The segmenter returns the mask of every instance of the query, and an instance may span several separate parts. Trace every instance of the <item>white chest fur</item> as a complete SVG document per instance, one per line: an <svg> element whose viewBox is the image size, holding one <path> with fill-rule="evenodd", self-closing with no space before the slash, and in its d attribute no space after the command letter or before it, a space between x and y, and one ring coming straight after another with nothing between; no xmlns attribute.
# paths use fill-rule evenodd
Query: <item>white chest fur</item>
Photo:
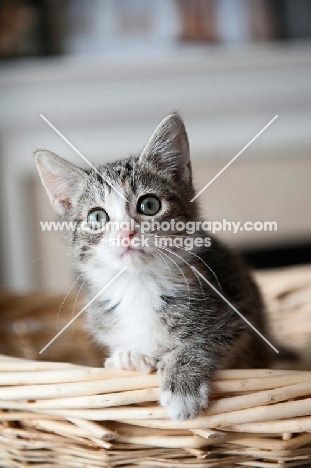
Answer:
<svg viewBox="0 0 311 468"><path fill-rule="evenodd" d="M113 311L115 326L111 329L103 336L97 336L102 343L113 349L117 348L127 350L134 351L151 356L155 355L159 344L163 345L166 338L166 334L159 320L159 310L163 304L160 296L172 293L172 286L170 278L163 277L163 270L162 275L157 275L155 271L151 273L138 273L125 271L121 276L116 279L102 295L102 299L109 302L109 307L115 307Z"/></svg>

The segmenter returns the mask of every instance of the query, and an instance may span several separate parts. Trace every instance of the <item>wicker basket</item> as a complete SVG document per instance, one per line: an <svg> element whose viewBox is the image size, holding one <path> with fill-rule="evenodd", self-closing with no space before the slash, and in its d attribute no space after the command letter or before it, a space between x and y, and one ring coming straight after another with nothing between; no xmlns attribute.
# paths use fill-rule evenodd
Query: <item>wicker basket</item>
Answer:
<svg viewBox="0 0 311 468"><path fill-rule="evenodd" d="M110 467L121 466L172 467L228 467L237 466L260 467L286 467L311 466L311 373L303 369L310 368L311 328L311 266L257 273L269 307L272 332L278 342L294 349L302 357L299 361L284 368L265 370L228 370L218 372L213 385L212 400L208 410L193 421L175 422L167 419L164 409L157 405L159 394L157 375L141 375L135 372L115 371L100 368L102 356L94 347L83 331L82 321L78 319L74 324L74 330L68 330L41 355L37 352L55 335L55 318L64 298L34 294L26 296L0 294L3 321L0 327L0 417L0 467L24 467L34 465L42 467ZM59 315L59 328L68 322L75 306L79 311L81 302L69 294Z"/></svg>

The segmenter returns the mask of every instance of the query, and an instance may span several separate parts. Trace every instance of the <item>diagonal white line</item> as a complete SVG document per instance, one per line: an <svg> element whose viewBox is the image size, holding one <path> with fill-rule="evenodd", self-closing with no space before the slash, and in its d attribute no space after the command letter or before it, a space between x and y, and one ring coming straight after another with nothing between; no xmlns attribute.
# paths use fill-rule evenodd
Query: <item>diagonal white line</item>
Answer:
<svg viewBox="0 0 311 468"><path fill-rule="evenodd" d="M39 353L40 354L42 354L59 336L87 309L97 298L103 292L124 272L127 267L128 266L124 266L122 270L109 281L91 300L88 304L81 309L79 313L74 316L54 337L47 345L43 347Z"/></svg>
<svg viewBox="0 0 311 468"><path fill-rule="evenodd" d="M43 114L40 114L40 117L58 134L75 152L93 169L96 173L100 175L102 179L126 201L128 201L121 192L116 189L110 182L106 180L97 168L79 151L77 149L72 143L70 143L68 139L57 129L56 128Z"/></svg>
<svg viewBox="0 0 311 468"><path fill-rule="evenodd" d="M194 198L189 201L192 202L202 194L222 173L240 156L257 138L278 118L277 114L268 124L266 124L264 128L259 132L250 140L248 144L245 145L239 153L230 160L228 164L223 167L209 182L209 183L204 186L197 194Z"/></svg>
<svg viewBox="0 0 311 468"><path fill-rule="evenodd" d="M272 345L270 341L261 334L252 323L247 320L226 298L205 278L193 265L191 268L196 271L201 278L222 298L245 322L266 342L276 353L280 352Z"/></svg>

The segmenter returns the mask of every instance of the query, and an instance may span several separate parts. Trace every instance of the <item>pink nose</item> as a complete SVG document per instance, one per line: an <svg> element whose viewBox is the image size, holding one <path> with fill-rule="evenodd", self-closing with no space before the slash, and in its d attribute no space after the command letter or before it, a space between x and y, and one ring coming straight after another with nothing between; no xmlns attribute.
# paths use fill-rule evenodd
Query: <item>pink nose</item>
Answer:
<svg viewBox="0 0 311 468"><path fill-rule="evenodd" d="M118 232L118 237L123 238L125 238L132 239L136 233L136 231L132 230L121 230L119 231Z"/></svg>

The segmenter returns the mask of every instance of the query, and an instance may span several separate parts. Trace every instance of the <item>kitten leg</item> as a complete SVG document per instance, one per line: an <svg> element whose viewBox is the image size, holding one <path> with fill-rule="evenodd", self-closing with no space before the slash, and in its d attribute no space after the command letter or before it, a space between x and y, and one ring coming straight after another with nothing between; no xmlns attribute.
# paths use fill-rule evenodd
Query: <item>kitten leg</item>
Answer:
<svg viewBox="0 0 311 468"><path fill-rule="evenodd" d="M117 349L113 351L112 356L105 360L104 365L107 368L113 368L129 370L135 370L139 372L148 373L152 372L156 366L156 359L152 358L135 351L131 351L122 349Z"/></svg>
<svg viewBox="0 0 311 468"><path fill-rule="evenodd" d="M204 350L194 345L183 345L165 354L160 361L158 367L161 377L161 405L165 407L170 418L176 420L194 419L202 409L206 408L208 404L208 397L210 389L210 380L215 368L216 360Z"/></svg>

